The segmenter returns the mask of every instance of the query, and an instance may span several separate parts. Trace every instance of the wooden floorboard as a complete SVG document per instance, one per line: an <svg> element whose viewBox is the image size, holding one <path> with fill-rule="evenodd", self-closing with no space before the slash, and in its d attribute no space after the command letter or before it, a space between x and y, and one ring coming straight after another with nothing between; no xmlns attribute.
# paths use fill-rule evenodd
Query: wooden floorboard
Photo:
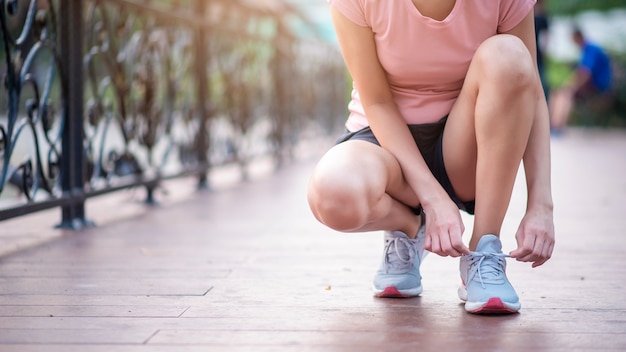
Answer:
<svg viewBox="0 0 626 352"><path fill-rule="evenodd" d="M422 267L424 294L414 299L375 299L370 292L372 275L379 265L382 239L379 233L341 235L320 225L313 218L306 205L306 183L316 158L305 158L274 174L262 173L249 182L228 182L211 192L194 193L192 182L165 185L176 198L163 198L160 207L144 207L136 193L95 198L89 205L88 214L98 226L76 232L51 229L59 214L54 211L0 223L0 246L17 238L20 233L33 238L44 224L50 224L50 239L3 248L0 258L0 352L44 351L55 352L338 351L626 351L626 260L626 217L623 210L626 193L626 131L574 130L553 141L553 182L558 243L552 261L534 270L527 264L508 261L507 273L521 298L522 310L518 315L491 317L468 315L458 299L458 260L428 255ZM517 185L502 233L505 252L515 247L514 233L525 209L523 181ZM466 227L471 228L471 217L463 215Z"/></svg>

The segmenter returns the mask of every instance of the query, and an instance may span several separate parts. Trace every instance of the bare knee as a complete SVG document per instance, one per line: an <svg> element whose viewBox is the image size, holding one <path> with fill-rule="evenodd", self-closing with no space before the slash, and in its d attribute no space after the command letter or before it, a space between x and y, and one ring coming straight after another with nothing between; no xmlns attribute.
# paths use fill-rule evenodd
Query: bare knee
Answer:
<svg viewBox="0 0 626 352"><path fill-rule="evenodd" d="M533 123L538 94L543 94L540 90L537 70L531 54L522 40L515 36L506 34L493 36L481 44L474 58L478 65L478 91L483 92L483 102L488 101L476 110L482 112L476 116L481 119L478 123L484 133L491 134L503 131L513 132L520 137L524 135L523 131L527 131ZM518 142L523 143L523 137Z"/></svg>
<svg viewBox="0 0 626 352"><path fill-rule="evenodd" d="M308 191L308 200L310 208L317 219L327 226L339 231L349 231L358 229L366 224L369 219L371 203L377 192L384 193L384 188L371 170L381 169L375 157L356 157L360 155L371 155L379 148L370 144L344 143L333 148L322 157L315 169L309 182Z"/></svg>
<svg viewBox="0 0 626 352"><path fill-rule="evenodd" d="M408 193L402 196L393 196L394 199L413 203L414 194L403 187L402 173L397 162L390 153L372 143L360 141L342 143L334 147L324 155L316 167L309 183L308 192L308 202L313 213L318 220L327 226L336 230L347 232L358 231L388 216L392 205L390 191L395 194Z"/></svg>
<svg viewBox="0 0 626 352"><path fill-rule="evenodd" d="M481 65L481 78L497 84L502 95L508 93L517 95L522 89L531 92L535 92L537 88L537 76L534 62L530 53L522 40L515 36L506 34L494 36L483 42L476 52L474 59Z"/></svg>
<svg viewBox="0 0 626 352"><path fill-rule="evenodd" d="M325 225L335 230L342 231L348 231L357 229L361 227L366 223L367 213L367 205L362 196L363 192L363 188L356 180L348 178L345 172L329 172L329 170L316 170L309 183L307 195L310 208L316 219Z"/></svg>

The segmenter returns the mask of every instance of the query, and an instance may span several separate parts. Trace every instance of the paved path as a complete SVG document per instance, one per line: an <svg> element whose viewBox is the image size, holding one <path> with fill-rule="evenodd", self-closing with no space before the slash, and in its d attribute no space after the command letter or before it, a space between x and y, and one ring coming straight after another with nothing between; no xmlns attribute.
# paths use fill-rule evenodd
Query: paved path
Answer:
<svg viewBox="0 0 626 352"><path fill-rule="evenodd" d="M423 265L424 293L417 299L375 299L370 292L371 278L379 263L382 241L380 233L341 235L316 224L305 203L305 187L314 159L305 159L271 176L259 176L253 182L226 185L214 192L192 195L192 182L170 186L173 195L158 208L148 210L136 203L136 197L127 192L95 202L87 210L99 226L77 233L55 233L56 238L0 257L0 352L49 351L54 352L177 351L609 351L626 351L626 259L626 217L623 204L626 199L626 132L573 131L553 141L554 196L558 242L553 259L541 268L531 269L529 265L509 261L508 273L520 296L523 306L520 314L502 317L481 317L465 313L457 297L458 260L429 255ZM56 212L0 223L0 238L27 234L58 217ZM503 232L505 251L514 248L513 234L524 209L523 183L516 190ZM471 228L471 218L465 217L467 228Z"/></svg>

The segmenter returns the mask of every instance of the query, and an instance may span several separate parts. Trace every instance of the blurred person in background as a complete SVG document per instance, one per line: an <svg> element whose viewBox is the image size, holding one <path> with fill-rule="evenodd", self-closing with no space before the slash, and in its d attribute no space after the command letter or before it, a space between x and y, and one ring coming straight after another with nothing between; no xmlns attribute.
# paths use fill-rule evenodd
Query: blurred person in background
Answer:
<svg viewBox="0 0 626 352"><path fill-rule="evenodd" d="M545 0L537 0L535 7L534 13L535 35L537 47L537 65L540 77L546 98L549 98L549 92L550 88L548 83L547 74L547 64L544 49L545 48L549 33L549 26L550 24L548 15L545 8Z"/></svg>
<svg viewBox="0 0 626 352"><path fill-rule="evenodd" d="M550 141L548 108L538 74L533 9L535 0L422 0L400 1L329 0L333 22L344 60L354 82L345 133L318 163L309 182L308 201L314 216L329 228L344 232L384 231L383 259L372 283L376 297L413 297L423 293L420 266L426 252L460 258L461 285L458 294L469 313L516 313L521 307L519 298L505 274L507 256L539 267L551 257L554 245L553 208L550 179ZM500 233L520 164L523 159L528 193L526 212L515 235L517 247L507 254L503 253ZM460 210L475 215L471 237L467 247L462 238L465 229Z"/></svg>
<svg viewBox="0 0 626 352"><path fill-rule="evenodd" d="M612 78L611 61L609 55L598 45L589 41L583 34L579 28L574 28L572 35L572 39L580 49L581 53L580 59L574 71L570 82L552 93L550 97L550 104L551 128L553 134L559 134L567 125L571 116L572 111L577 104L588 103L592 101L598 106L609 104L612 97L611 90Z"/></svg>

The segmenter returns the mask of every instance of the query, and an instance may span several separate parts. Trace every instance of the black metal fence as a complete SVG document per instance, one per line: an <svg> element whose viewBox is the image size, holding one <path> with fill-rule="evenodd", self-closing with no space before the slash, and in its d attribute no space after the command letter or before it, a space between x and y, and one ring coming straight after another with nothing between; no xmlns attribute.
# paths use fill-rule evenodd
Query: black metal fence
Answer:
<svg viewBox="0 0 626 352"><path fill-rule="evenodd" d="M152 201L153 192L164 179L196 175L199 187L207 187L207 176L214 165L236 161L244 170L247 162L258 155L271 153L278 167L307 131L330 131L343 119L346 91L343 67L336 48L315 39L314 31L297 9L279 0L261 2L238 0L38 0L23 1L0 0L1 71L4 84L0 88L0 221L57 206L62 210L61 228L80 228L87 224L84 207L87 198L131 187L142 186L148 190L148 201Z"/></svg>

